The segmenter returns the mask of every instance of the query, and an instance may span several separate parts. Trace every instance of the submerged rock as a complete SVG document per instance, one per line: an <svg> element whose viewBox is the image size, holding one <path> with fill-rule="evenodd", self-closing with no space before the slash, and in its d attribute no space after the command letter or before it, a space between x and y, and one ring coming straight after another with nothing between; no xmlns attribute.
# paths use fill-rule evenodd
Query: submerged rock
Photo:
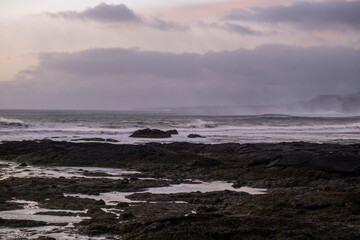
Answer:
<svg viewBox="0 0 360 240"><path fill-rule="evenodd" d="M85 141L100 142L119 142L118 140L109 138L108 139L100 138L81 138L77 139L73 139L70 141Z"/></svg>
<svg viewBox="0 0 360 240"><path fill-rule="evenodd" d="M162 131L158 129L152 129L148 128L146 129L138 130L134 132L134 133L130 135L130 137L135 138L170 138L171 136L172 135L168 132Z"/></svg>
<svg viewBox="0 0 360 240"><path fill-rule="evenodd" d="M205 137L198 134L190 134L186 137L191 138L205 138Z"/></svg>
<svg viewBox="0 0 360 240"><path fill-rule="evenodd" d="M72 141L94 141L101 142L105 142L106 140L102 138L82 138L78 139L72 139Z"/></svg>

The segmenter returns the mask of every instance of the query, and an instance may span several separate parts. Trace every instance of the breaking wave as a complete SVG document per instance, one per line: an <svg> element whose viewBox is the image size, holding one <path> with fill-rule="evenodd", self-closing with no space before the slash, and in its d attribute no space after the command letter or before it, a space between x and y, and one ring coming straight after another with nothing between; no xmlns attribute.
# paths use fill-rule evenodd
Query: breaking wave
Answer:
<svg viewBox="0 0 360 240"><path fill-rule="evenodd" d="M215 128L219 125L211 121L205 121L201 119L195 119L193 120L189 123L186 124L185 127L190 128Z"/></svg>
<svg viewBox="0 0 360 240"><path fill-rule="evenodd" d="M0 127L27 127L27 124L24 123L24 121L17 119L12 119L0 117Z"/></svg>

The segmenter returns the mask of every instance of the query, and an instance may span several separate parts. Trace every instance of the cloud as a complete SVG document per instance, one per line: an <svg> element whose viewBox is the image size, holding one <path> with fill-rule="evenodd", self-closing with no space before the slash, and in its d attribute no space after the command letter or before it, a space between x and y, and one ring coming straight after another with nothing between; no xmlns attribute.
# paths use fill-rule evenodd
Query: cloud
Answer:
<svg viewBox="0 0 360 240"><path fill-rule="evenodd" d="M102 3L92 8L89 8L81 12L71 11L67 11L55 13L48 13L49 16L54 17L60 17L66 19L87 19L96 21L109 22L135 22L139 23L143 20L133 12L133 11L123 4L113 5L109 5L105 3Z"/></svg>
<svg viewBox="0 0 360 240"><path fill-rule="evenodd" d="M170 21L166 21L156 18L154 18L153 21L148 23L148 25L154 28L165 31L173 30L178 31L185 31L189 30L189 26L182 24Z"/></svg>
<svg viewBox="0 0 360 240"><path fill-rule="evenodd" d="M342 1L305 2L299 2L288 6L278 5L266 7L254 7L249 10L238 9L234 9L227 14L224 18L227 20L234 20L265 23L272 24L276 23L289 24L305 29L325 30L344 27L360 30L360 1Z"/></svg>
<svg viewBox="0 0 360 240"><path fill-rule="evenodd" d="M115 48L109 49L90 49L78 52L66 53L42 53L38 68L22 73L17 80L0 84L0 108L71 108L122 109L132 107L158 107L181 106L266 104L310 99L318 94L333 93L341 94L360 90L360 68L360 50L337 47L313 47L309 48L278 45L265 45L252 50L240 49L234 51L212 52L205 54L178 54Z"/></svg>
<svg viewBox="0 0 360 240"><path fill-rule="evenodd" d="M92 8L89 8L81 12L71 11L67 11L55 13L46 13L48 16L56 18L62 18L68 20L91 20L93 21L111 24L128 23L136 24L153 28L163 31L185 31L189 29L189 27L185 25L178 23L170 21L166 21L158 18L154 18L150 21L149 21L138 15L134 11L130 9L124 4L117 4L119 5L102 3Z"/></svg>
<svg viewBox="0 0 360 240"><path fill-rule="evenodd" d="M256 31L250 28L239 24L231 23L227 22L219 24L214 22L212 23L199 22L199 24L198 25L203 28L207 28L214 29L222 30L230 33L244 35L262 35L263 33L259 31Z"/></svg>
<svg viewBox="0 0 360 240"><path fill-rule="evenodd" d="M247 27L242 26L242 25L231 23L226 23L224 24L225 30L226 28L229 32L240 33L238 34L253 35L257 35L260 33L258 32L253 30Z"/></svg>

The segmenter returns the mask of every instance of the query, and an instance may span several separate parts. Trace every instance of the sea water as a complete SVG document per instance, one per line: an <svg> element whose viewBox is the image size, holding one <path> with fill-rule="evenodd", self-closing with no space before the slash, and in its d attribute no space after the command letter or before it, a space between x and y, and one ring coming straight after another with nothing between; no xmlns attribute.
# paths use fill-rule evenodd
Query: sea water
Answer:
<svg viewBox="0 0 360 240"><path fill-rule="evenodd" d="M334 143L347 144L360 142L360 116L331 117L273 115L229 116L216 116L171 114L164 112L118 111L72 111L20 110L0 110L0 141L47 139L62 141L76 141L82 138L109 138L118 140L120 144L127 143L166 142L182 141L204 143L225 143L229 142L242 143L304 141L322 143ZM132 132L145 128L155 128L163 130L177 129L179 134L167 139L149 139L129 138ZM199 134L205 137L193 139L186 137L192 133Z"/></svg>

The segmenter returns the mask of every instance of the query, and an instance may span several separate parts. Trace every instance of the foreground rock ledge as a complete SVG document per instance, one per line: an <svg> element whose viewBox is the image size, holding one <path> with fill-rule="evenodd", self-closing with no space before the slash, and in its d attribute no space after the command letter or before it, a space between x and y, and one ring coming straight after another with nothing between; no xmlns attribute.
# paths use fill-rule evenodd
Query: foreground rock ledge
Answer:
<svg viewBox="0 0 360 240"><path fill-rule="evenodd" d="M201 144L179 143L164 144L154 143L142 145L116 145L101 143L75 143L46 141L42 142L25 141L0 144L0 159L14 161L31 165L50 165L116 167L139 170L142 174L138 178L131 178L129 182L101 179L56 179L34 178L30 179L12 178L0 181L0 210L16 208L15 204L6 202L13 198L39 202L43 207L58 209L90 209L86 214L92 218L75 225L82 234L93 235L106 234L119 235L124 239L358 239L360 235L360 145L313 144L304 142L272 144ZM64 197L62 193L88 193L95 194L105 191L130 191L154 185L164 185L164 181L142 181L140 177L167 178L173 183L186 181L186 179L219 180L235 182L235 187L246 186L266 188L270 191L264 195L252 195L228 191L207 193L183 193L167 195L161 194L138 193L128 197L134 200L148 201L156 203L119 204L118 208L123 211L122 222L113 215L102 210L106 207L102 201ZM184 201L188 204L180 204L173 201Z"/></svg>
<svg viewBox="0 0 360 240"><path fill-rule="evenodd" d="M163 165L169 167L169 170L181 167L197 172L202 168L232 171L239 168L262 165L268 167L288 167L318 169L332 172L355 173L360 172L360 144L346 145L305 143L307 142L243 144L230 143L220 144L198 144L183 142L176 142L167 144L155 143L150 143L142 145L93 143L76 143L45 140L46 141L37 141L5 142L0 145L0 159L10 160L28 164L70 166L129 167L137 169L141 166L147 166L149 171L153 169L149 164L156 164L154 169Z"/></svg>

